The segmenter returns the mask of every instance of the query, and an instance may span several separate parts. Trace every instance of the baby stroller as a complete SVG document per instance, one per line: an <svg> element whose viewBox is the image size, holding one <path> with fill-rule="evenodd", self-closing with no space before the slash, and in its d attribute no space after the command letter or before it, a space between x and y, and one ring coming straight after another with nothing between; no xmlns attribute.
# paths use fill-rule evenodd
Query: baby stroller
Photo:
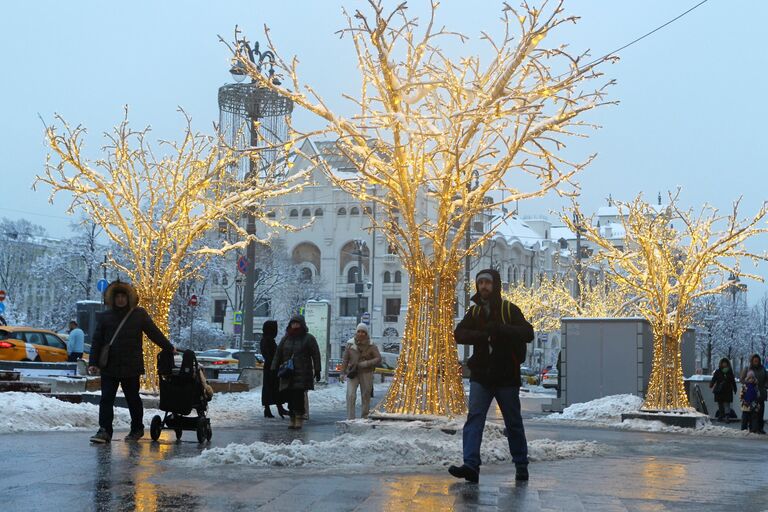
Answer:
<svg viewBox="0 0 768 512"><path fill-rule="evenodd" d="M159 408L166 413L162 419L158 414L154 416L150 425L150 433L152 440L157 441L163 429L170 429L174 430L177 440L181 439L184 430L191 430L196 431L198 442L202 443L211 439L212 435L210 420L206 415L208 402L212 394L210 389L198 364L195 354L191 349L183 352L181 368L175 367L173 352L163 351L158 355L158 370L160 389L160 399ZM197 417L188 416L194 408L197 413Z"/></svg>

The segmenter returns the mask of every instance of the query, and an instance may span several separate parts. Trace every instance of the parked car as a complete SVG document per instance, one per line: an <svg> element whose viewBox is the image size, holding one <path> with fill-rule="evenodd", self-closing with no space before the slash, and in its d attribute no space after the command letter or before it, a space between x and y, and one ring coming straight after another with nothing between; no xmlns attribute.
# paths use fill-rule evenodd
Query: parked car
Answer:
<svg viewBox="0 0 768 512"><path fill-rule="evenodd" d="M531 368L526 366L521 366L520 369L521 379L521 383L525 385L538 385L540 381L539 377L537 372Z"/></svg>
<svg viewBox="0 0 768 512"><path fill-rule="evenodd" d="M211 349L209 350L201 351L196 353L197 361L201 367L211 367L219 369L227 369L232 368L236 369L238 366L238 361L233 355L240 350L224 349Z"/></svg>
<svg viewBox="0 0 768 512"><path fill-rule="evenodd" d="M52 331L21 326L0 326L0 360L55 362L66 362L68 358L66 342Z"/></svg>
<svg viewBox="0 0 768 512"><path fill-rule="evenodd" d="M559 374L556 369L551 369L543 376L541 385L545 388L553 388L558 389L558 382Z"/></svg>
<svg viewBox="0 0 768 512"><path fill-rule="evenodd" d="M328 366L328 376L337 378L340 376L342 364L343 363L342 359L329 359Z"/></svg>

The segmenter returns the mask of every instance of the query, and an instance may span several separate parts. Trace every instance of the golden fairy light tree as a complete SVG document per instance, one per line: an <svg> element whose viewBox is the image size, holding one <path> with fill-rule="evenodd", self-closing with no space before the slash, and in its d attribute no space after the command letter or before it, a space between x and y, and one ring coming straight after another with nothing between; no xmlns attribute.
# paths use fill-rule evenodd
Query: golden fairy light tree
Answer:
<svg viewBox="0 0 768 512"><path fill-rule="evenodd" d="M548 332L559 331L561 326L560 319L564 317L589 318L609 318L636 315L635 305L636 299L628 290L606 276L592 286L581 276L580 297L574 297L567 280L559 276L545 277L537 286L527 286L523 284L512 286L502 294L505 299L513 302L519 307L536 332Z"/></svg>
<svg viewBox="0 0 768 512"><path fill-rule="evenodd" d="M491 236L497 225L465 247L465 234L472 222L506 203L542 196L549 191L568 191L572 177L588 162L568 163L559 153L567 136L583 134L582 114L605 103L603 92L609 82L589 87L601 77L596 68L605 58L589 62L586 55L569 55L565 46L545 47L545 38L563 24L577 20L564 15L561 3L550 4L543 12L525 4L519 12L505 4L498 35L481 34L490 58L450 55L441 49L442 40L467 41L466 37L436 25L437 2L432 3L431 16L423 22L408 16L405 2L386 12L380 1L369 0L369 10L346 14L347 26L340 33L351 38L357 55L361 86L358 96L344 95L353 104L351 115L336 113L315 89L299 80L296 59L284 60L267 33L268 45L276 55L283 86L265 79L241 50L244 46L237 33L231 48L236 63L258 83L285 96L327 123L318 133L332 134L337 141L335 150L355 165L358 179L345 179L326 166L329 180L365 204L376 204L379 216L370 220L396 251L411 280L402 349L394 379L382 406L389 413L458 415L466 410L456 345L452 335L459 270L466 251L473 252ZM293 133L294 140L310 134Z"/></svg>
<svg viewBox="0 0 768 512"><path fill-rule="evenodd" d="M122 255L111 259L107 263L127 277L137 289L141 302L163 332L167 333L170 304L182 282L193 279L210 258L244 246L254 235L248 235L238 221L248 210L267 225L275 225L275 221L265 216L264 203L280 195L291 193L303 185L303 172L286 179L278 166L264 166L263 170L240 180L230 171L244 155L227 149L217 138L193 132L190 119L185 113L186 129L180 142L161 141L156 148L147 143L148 129L136 131L129 126L126 109L126 118L110 133L105 134L106 142L101 159L90 160L83 156L85 128L71 126L57 115L57 126L46 127L46 137L52 153L48 156L45 173L36 179L35 185L44 184L52 188L50 202L57 193L66 193L71 199L69 211L81 210L100 227ZM145 340L144 352L146 373L142 381L143 388L155 388L157 346ZM231 232L239 235L239 241L231 242L206 236L223 224ZM257 159L259 148L251 148L245 152Z"/></svg>
<svg viewBox="0 0 768 512"><path fill-rule="evenodd" d="M749 251L743 244L751 238L768 231L762 224L768 213L768 207L765 203L754 216L743 219L738 218L739 201L735 202L730 215L722 215L714 208L705 205L697 212L679 209L678 193L670 194L669 204L663 207L650 205L639 196L629 203L615 202L626 233L624 248L619 248L601 236L599 227L586 223L581 225L584 235L601 249L595 258L605 264L606 270L617 283L632 290L639 298L635 308L651 323L654 339L652 372L643 409L651 411L676 411L691 408L683 386L680 348L682 336L687 328L693 324L697 299L722 292L730 283L722 278L730 274L763 280L759 277L740 270L739 261L743 259L755 261L766 260L766 255ZM564 220L574 230L573 221L565 215Z"/></svg>

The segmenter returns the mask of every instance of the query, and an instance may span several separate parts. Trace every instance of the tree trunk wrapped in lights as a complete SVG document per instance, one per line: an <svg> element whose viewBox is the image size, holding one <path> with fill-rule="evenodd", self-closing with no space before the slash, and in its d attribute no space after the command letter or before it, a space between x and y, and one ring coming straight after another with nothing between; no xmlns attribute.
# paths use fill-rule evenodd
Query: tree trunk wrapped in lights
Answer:
<svg viewBox="0 0 768 512"><path fill-rule="evenodd" d="M501 212L504 204L544 195L549 191L570 192L574 174L587 163L569 163L558 154L566 137L584 134L581 114L606 103L602 94L609 81L589 91L588 84L601 77L596 68L605 58L586 63L587 55L569 56L564 46L544 49L542 42L551 31L577 18L563 16L560 2L541 11L524 6L521 13L505 5L498 38L483 34L492 58L484 65L478 56L447 56L439 46L442 38L468 38L435 26L436 2L432 3L431 16L423 26L407 16L404 3L385 13L380 1L370 0L370 14L359 11L347 16L347 27L340 33L351 37L357 54L362 86L359 97L344 96L354 103L356 114L342 118L315 90L299 81L296 59L285 61L267 33L269 48L276 56L276 68L285 85L266 79L242 51L245 46L237 31L231 48L237 66L245 70L260 85L282 94L327 123L324 129L308 134L293 132L293 147L300 148L298 141L311 135L332 134L337 140L333 152L351 162L357 172L351 180L328 167L328 160L304 154L325 170L330 181L366 205L378 206L378 215L370 221L396 251L410 276L411 290L402 349L394 383L383 403L386 411L407 414L460 414L466 410L458 367L458 353L452 335L457 280L464 256L486 242L506 216L501 214L484 234L474 238L465 248L465 234L474 221L486 221L490 211Z"/></svg>
<svg viewBox="0 0 768 512"><path fill-rule="evenodd" d="M738 262L743 258L754 261L767 260L766 255L751 252L744 248L744 242L758 234L767 233L768 229L759 226L768 214L766 203L753 217L742 220L738 218L738 200L729 216L721 216L713 207L705 206L698 212L680 210L677 204L678 194L670 195L669 205L656 207L645 202L640 195L629 203L616 203L626 234L624 248L618 248L601 236L599 227L582 223L580 227L587 238L599 246L600 251L595 257L604 264L615 281L633 290L640 299L634 307L651 323L654 339L652 371L643 409L650 411L683 411L691 408L684 387L681 360L681 339L686 329L693 324L699 297L721 293L731 283L723 279L724 275L747 276L762 281L759 276L743 273ZM577 228L566 215L563 219L571 229Z"/></svg>
<svg viewBox="0 0 768 512"><path fill-rule="evenodd" d="M224 147L218 139L192 132L190 119L186 116L186 130L181 142L161 142L159 148L152 148L145 140L148 129L136 132L129 127L127 117L108 135L103 158L92 162L82 156L84 127L73 128L57 115L62 134L54 126L46 129L47 141L59 162L53 164L49 155L45 174L37 177L35 184L42 183L52 187L51 202L57 192L67 192L73 197L68 211L81 209L98 225L122 253L120 258L110 257L108 264L127 277L137 289L142 303L163 332L167 334L170 305L181 283L197 277L198 270L213 256L220 256L231 250L243 248L252 238L238 222L244 212L251 211L267 225L275 225L263 209L266 201L303 187L304 173L296 173L286 180L283 170L277 167L264 168L262 172L240 180L229 171L242 156ZM144 389L156 389L156 346L145 340L144 351L146 374L141 381ZM221 239L207 245L207 237L222 224L241 239L236 243ZM259 148L251 148L247 153L258 159ZM158 152L168 153L161 157Z"/></svg>

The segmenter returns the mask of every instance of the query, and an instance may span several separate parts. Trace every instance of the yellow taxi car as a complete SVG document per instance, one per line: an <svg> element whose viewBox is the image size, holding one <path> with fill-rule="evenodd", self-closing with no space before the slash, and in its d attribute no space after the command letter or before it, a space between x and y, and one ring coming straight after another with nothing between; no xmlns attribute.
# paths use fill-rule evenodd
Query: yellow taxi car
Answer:
<svg viewBox="0 0 768 512"><path fill-rule="evenodd" d="M0 360L23 361L62 362L66 362L68 357L66 343L56 334L52 331L21 326L0 326Z"/></svg>

